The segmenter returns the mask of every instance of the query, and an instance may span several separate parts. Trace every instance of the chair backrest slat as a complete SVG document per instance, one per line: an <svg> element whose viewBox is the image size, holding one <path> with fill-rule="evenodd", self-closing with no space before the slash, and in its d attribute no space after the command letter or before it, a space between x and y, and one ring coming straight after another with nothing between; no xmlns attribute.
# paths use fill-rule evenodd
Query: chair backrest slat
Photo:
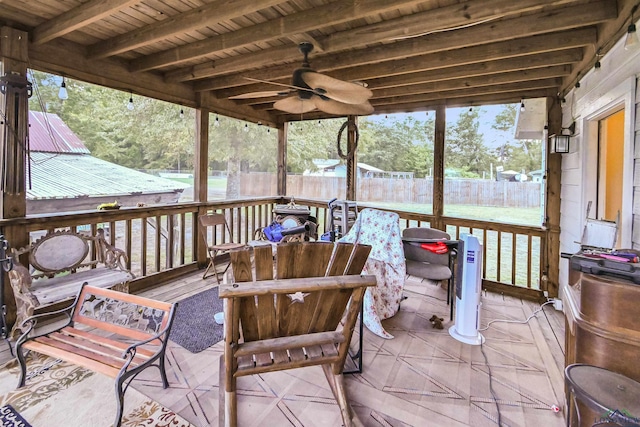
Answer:
<svg viewBox="0 0 640 427"><path fill-rule="evenodd" d="M238 296L242 334L243 340L247 342L336 330L352 299L353 287L337 286L305 286L301 292L286 293L281 290L277 292L275 288L261 290L259 282L272 280L273 274L273 260L270 246L254 248L255 271L251 271L248 265L250 261L250 250L245 250L230 252L235 284L255 280L252 285L258 293L247 296ZM265 286L275 286L282 281L310 278L310 281L301 281L301 285L314 283L312 279L323 277L327 274L335 276L349 275L360 275L370 250L370 246L346 244L296 242L278 245L276 257L276 271L277 281L265 282Z"/></svg>

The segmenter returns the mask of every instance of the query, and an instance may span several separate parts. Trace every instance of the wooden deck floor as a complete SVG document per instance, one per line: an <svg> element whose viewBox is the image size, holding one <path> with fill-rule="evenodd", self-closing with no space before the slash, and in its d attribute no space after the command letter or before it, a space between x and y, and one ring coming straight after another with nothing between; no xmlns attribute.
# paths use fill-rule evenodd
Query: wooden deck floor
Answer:
<svg viewBox="0 0 640 427"><path fill-rule="evenodd" d="M446 289L408 277L405 288L405 300L399 313L384 322L385 328L396 337L386 341L364 330L364 372L346 375L349 397L364 426L496 426L499 418L502 426L564 426L564 417L551 411L551 405L564 406L563 365L564 322L562 314L548 305L526 324L495 322L483 333L487 340L481 347L463 344L450 337ZM340 415L321 369L312 367L239 379L239 425L244 426L341 426ZM218 365L223 346L219 343L200 353L194 354L171 342L167 355L170 389L162 389L156 372L144 372L131 386L176 412L196 426L218 425ZM495 320L521 321L530 316L540 305L490 293L482 297L482 324ZM201 280L201 271L147 291L143 295L166 301L177 301L217 285L214 278ZM445 330L434 329L428 320L434 313L445 319ZM9 359L4 345L0 360Z"/></svg>

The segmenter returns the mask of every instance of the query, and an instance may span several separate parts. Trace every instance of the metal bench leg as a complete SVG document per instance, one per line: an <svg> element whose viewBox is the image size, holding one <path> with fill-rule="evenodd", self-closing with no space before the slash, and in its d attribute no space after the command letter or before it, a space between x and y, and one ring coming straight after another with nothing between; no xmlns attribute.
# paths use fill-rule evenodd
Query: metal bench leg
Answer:
<svg viewBox="0 0 640 427"><path fill-rule="evenodd" d="M159 362L159 368L163 386L164 389L168 388L169 385L166 373L165 366L165 356L164 352L160 355Z"/></svg>
<svg viewBox="0 0 640 427"><path fill-rule="evenodd" d="M123 388L124 382L124 378L118 377L115 382L116 402L117 405L116 416L114 423L114 427L120 427L121 425L122 418L124 406L124 392Z"/></svg>
<svg viewBox="0 0 640 427"><path fill-rule="evenodd" d="M21 341L16 346L16 356L18 360L20 368L20 372L18 384L17 388L23 387L25 385L26 377L26 362L25 357L22 350Z"/></svg>

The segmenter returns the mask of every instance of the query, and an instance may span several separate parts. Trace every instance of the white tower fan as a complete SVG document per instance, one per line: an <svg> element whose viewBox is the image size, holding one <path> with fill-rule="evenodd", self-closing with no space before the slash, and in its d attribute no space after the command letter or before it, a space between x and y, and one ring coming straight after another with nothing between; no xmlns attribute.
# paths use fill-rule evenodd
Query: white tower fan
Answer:
<svg viewBox="0 0 640 427"><path fill-rule="evenodd" d="M481 345L485 339L483 335L479 333L481 296L482 270L482 246L477 237L467 233L461 233L461 252L459 249L458 262L462 264L462 271L461 280L456 282L455 296L455 320L454 325L450 327L449 332L452 337L461 342L473 345Z"/></svg>

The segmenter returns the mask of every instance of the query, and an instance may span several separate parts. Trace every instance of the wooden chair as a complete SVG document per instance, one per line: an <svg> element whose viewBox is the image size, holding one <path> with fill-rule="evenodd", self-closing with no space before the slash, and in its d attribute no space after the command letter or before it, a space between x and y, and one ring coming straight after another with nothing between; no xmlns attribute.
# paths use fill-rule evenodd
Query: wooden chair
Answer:
<svg viewBox="0 0 640 427"><path fill-rule="evenodd" d="M225 346L220 368L220 389L221 395L220 426L237 426L236 378L242 376L315 365L321 365L340 408L344 426L354 426L354 414L347 400L342 373L354 326L357 319L365 288L376 284L375 276L364 276L360 274L370 252L371 246L323 242L297 242L278 245L276 260L276 279L272 279L274 271L271 246L256 247L254 251L255 273L254 277L250 250L230 252L235 283L220 285L219 296L224 299L225 327Z"/></svg>
<svg viewBox="0 0 640 427"><path fill-rule="evenodd" d="M216 243L218 227L223 227L222 232L222 237L226 232L231 240L231 232L224 215L216 213L212 213L199 216L198 220L200 233L208 252L209 259L209 263L203 275L203 279L206 279L211 270L215 274L217 282L220 283L218 272L216 268L216 258L230 251L244 247L245 245L237 243L231 242ZM230 266L228 264L223 273L224 274ZM212 233L211 241L209 237L210 232Z"/></svg>

